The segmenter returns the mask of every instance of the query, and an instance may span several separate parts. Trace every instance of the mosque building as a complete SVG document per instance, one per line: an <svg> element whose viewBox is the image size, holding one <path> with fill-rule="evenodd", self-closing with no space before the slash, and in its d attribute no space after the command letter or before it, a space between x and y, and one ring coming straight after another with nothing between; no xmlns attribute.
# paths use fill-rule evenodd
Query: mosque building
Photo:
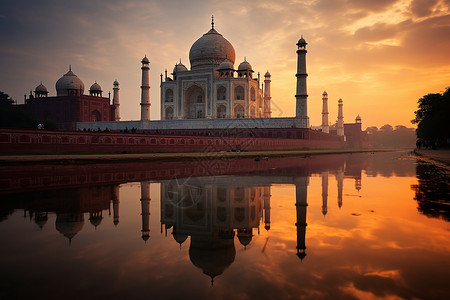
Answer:
<svg viewBox="0 0 450 300"><path fill-rule="evenodd" d="M31 90L28 98L25 94L25 104L21 105L24 110L28 112L39 122L49 121L54 123L59 129L72 130L76 130L76 122L89 122L120 121L119 110L119 84L116 79L113 84L113 91L114 89L112 104L111 103L110 95L107 97L103 97L103 91L100 85L96 81L92 84L89 90L89 95L84 95L85 87L83 81L73 72L70 65L68 72L58 79L55 85L57 96L50 96L46 87L41 83L35 88L34 93Z"/></svg>

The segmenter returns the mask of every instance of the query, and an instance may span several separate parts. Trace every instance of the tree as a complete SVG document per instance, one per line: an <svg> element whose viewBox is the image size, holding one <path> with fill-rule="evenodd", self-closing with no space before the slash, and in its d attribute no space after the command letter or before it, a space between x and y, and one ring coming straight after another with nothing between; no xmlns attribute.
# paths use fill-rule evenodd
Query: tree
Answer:
<svg viewBox="0 0 450 300"><path fill-rule="evenodd" d="M416 132L418 138L433 142L437 142L440 144L445 144L450 137L450 87L448 87L444 93L428 94L418 100L418 110L415 111L415 118L411 122L418 125Z"/></svg>
<svg viewBox="0 0 450 300"><path fill-rule="evenodd" d="M9 95L1 91L0 92L0 106L8 106L13 104L14 102Z"/></svg>
<svg viewBox="0 0 450 300"><path fill-rule="evenodd" d="M378 132L378 128L375 126L370 126L372 127L368 127L367 126L366 131L371 134L376 134L374 133Z"/></svg>
<svg viewBox="0 0 450 300"><path fill-rule="evenodd" d="M389 124L386 124L384 125L380 128L381 133L382 132L386 132L384 133L391 132L393 131L393 127Z"/></svg>

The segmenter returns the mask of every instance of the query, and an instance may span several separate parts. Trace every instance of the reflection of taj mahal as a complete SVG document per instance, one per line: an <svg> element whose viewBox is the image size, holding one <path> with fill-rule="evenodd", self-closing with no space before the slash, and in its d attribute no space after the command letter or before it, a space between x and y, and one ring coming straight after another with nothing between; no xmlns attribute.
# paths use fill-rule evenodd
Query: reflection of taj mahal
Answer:
<svg viewBox="0 0 450 300"><path fill-rule="evenodd" d="M259 231L260 221L264 222L266 231L270 229L270 186L253 186L243 185L241 180L229 177L223 178L204 177L200 178L190 178L181 185L176 181L161 182L161 224L165 226L165 230L172 228L173 238L181 245L190 237L189 256L193 264L199 268L207 275L213 278L223 273L226 268L234 262L236 251L234 243L235 234L242 246L247 247L251 242L255 233Z"/></svg>

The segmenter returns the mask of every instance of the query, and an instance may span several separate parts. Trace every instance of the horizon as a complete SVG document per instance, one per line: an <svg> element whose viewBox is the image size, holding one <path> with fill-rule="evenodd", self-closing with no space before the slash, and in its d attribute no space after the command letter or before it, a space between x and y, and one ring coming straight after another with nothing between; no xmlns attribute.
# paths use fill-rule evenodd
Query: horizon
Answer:
<svg viewBox="0 0 450 300"><path fill-rule="evenodd" d="M352 1L335 1L323 0L298 3L291 1L249 1L242 5L231 1L169 1L165 2L136 0L123 3L119 1L79 1L75 4L44 1L37 3L30 1L0 2L0 28L6 42L0 45L0 91L10 95L19 104L23 103L23 95L27 94L42 82L47 88L50 96L56 96L55 83L72 65L72 70L85 84L85 94L95 81L100 84L106 97L116 79L120 82L120 102L121 120L140 120L141 59L146 55L150 60L151 120L160 119L160 74L171 73L174 66L180 61L190 69L189 50L192 44L211 28L211 15L214 15L214 28L233 45L236 53L235 68L246 58L253 68L255 78L260 71L263 83L263 74L268 70L271 74L272 117L291 117L295 114L296 60L296 43L302 34L307 42L308 114L312 126L321 125L322 99L323 90L328 92L329 121L333 124L337 116L337 100L342 97L344 104L344 123L353 123L357 115L361 116L364 129L373 125L379 128L386 124L416 128L411 122L417 109L417 101L426 94L443 92L450 84L450 41L444 37L450 35L450 1L436 0L425 3L416 0Z"/></svg>

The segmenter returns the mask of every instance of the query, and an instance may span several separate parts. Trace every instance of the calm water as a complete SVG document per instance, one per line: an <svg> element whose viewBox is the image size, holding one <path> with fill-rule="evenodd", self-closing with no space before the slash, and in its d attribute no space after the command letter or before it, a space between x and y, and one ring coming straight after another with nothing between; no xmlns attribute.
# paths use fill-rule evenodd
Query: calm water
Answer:
<svg viewBox="0 0 450 300"><path fill-rule="evenodd" d="M0 233L0 299L135 299L143 297L157 299L253 299L450 299L450 248L449 179L444 171L416 160L407 153L387 153L235 160L83 166L21 167L1 170Z"/></svg>

